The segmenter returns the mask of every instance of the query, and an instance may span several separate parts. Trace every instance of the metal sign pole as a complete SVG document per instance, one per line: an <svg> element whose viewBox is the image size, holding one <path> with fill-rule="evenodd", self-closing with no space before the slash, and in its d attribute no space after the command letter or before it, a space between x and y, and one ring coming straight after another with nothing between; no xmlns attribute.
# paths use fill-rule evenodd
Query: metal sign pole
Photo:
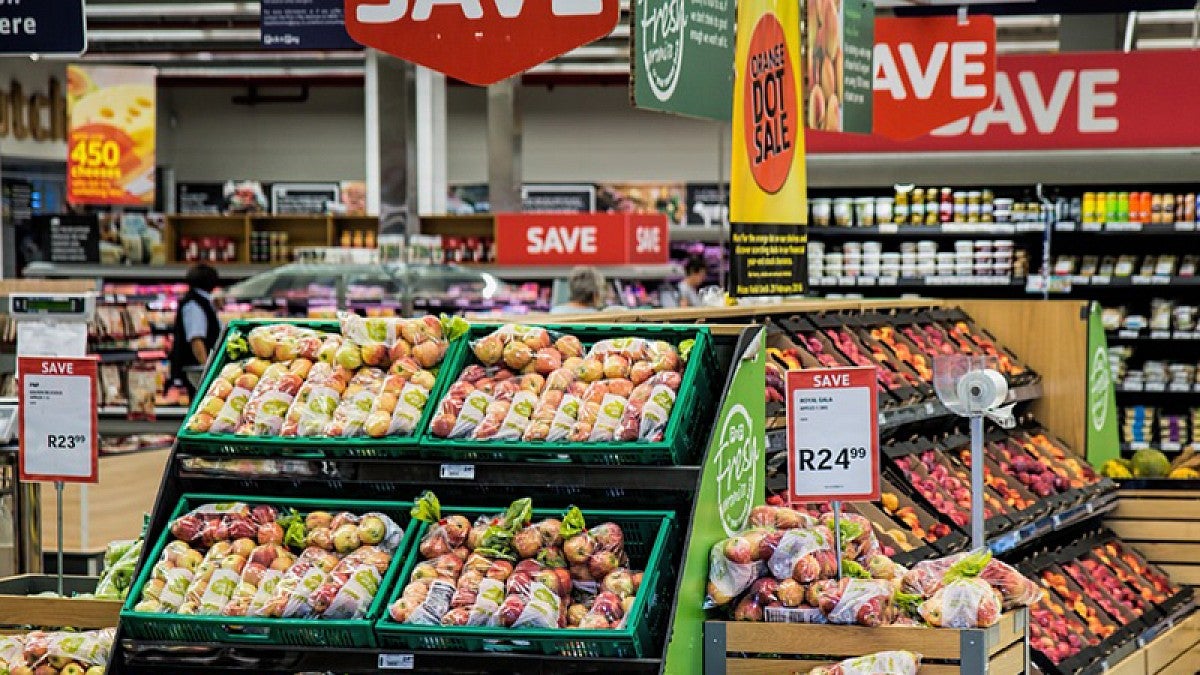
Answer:
<svg viewBox="0 0 1200 675"><path fill-rule="evenodd" d="M843 556L840 527L841 521L841 501L835 500L832 505L834 520L835 555L837 563L837 579L840 581L843 575Z"/></svg>
<svg viewBox="0 0 1200 675"><path fill-rule="evenodd" d="M987 546L984 523L984 459L983 452L984 420L982 416L975 415L970 417L971 453L971 511L972 547L976 550Z"/></svg>
<svg viewBox="0 0 1200 675"><path fill-rule="evenodd" d="M57 592L60 597L64 595L64 581L63 560L64 556L63 533L63 496L64 484L61 480L54 483L56 492L57 542Z"/></svg>

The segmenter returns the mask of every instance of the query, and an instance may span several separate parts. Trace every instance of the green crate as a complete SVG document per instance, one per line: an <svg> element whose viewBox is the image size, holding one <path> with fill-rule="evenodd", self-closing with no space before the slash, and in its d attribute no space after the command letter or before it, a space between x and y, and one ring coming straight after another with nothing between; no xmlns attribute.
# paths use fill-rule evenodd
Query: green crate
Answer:
<svg viewBox="0 0 1200 675"><path fill-rule="evenodd" d="M233 434L197 433L188 431L187 424L218 373L230 361L226 355L225 342L236 329L244 335L257 326L286 323L331 333L338 333L340 329L338 321L265 319L261 320L234 320L229 323L218 348L177 435L178 446L185 451L216 455L246 455L305 459L393 457L404 454L417 456L419 434L427 425L446 386L440 380L451 371L441 366L434 372L439 376L412 436L377 438L365 436L350 438L306 437L268 437L240 436ZM457 353L467 347L465 340L460 339L450 343L443 361L443 365L457 358Z"/></svg>
<svg viewBox="0 0 1200 675"><path fill-rule="evenodd" d="M375 627L379 647L400 649L514 653L535 653L583 658L644 658L652 655L655 634L661 632L674 590L674 572L671 568L669 550L676 518L672 512L646 511L588 511L583 512L590 525L611 521L621 526L625 536L625 549L634 570L644 561L643 580L624 628L604 630L558 629L513 629L497 627L431 626L400 624L391 619L387 608L401 597L413 569L422 559L417 545L411 546L401 573L394 578L395 585ZM442 513L461 514L472 520L479 515L490 516L504 509L459 508L443 506ZM550 509L534 509L533 518L560 517L563 512ZM429 526L423 522L413 535L413 542L419 542Z"/></svg>
<svg viewBox="0 0 1200 675"><path fill-rule="evenodd" d="M526 460L571 462L612 465L623 464L686 464L696 461L698 450L705 444L709 421L716 413L717 394L715 390L718 368L709 330L705 327L637 324L633 325L540 325L546 329L576 335L587 348L605 338L636 337L670 342L676 346L688 338L695 341L681 379L680 389L662 442L639 441L598 443L546 442L524 442L520 440L439 439L428 432L428 425L422 426L420 441L422 456L473 461L503 461ZM495 330L496 326L472 326L462 348L447 356L439 380L436 402L439 407L444 394L468 365L479 363L468 343Z"/></svg>
<svg viewBox="0 0 1200 675"><path fill-rule="evenodd" d="M411 502L348 501L323 499L259 497L199 494L184 494L172 514L170 522L202 504L238 501L253 505L266 504L278 507L292 507L304 512L313 510L348 511L359 514L374 511L386 514L404 529L404 536L392 559L391 564L365 617L358 619L340 619L336 620L206 616L135 612L133 608L141 599L142 591L165 547L173 539L168 527L162 532L130 591L120 614L121 626L126 636L146 640L186 643L208 643L345 647L376 647L372 623L386 607L384 603L387 594L405 559L405 553L414 535L410 516Z"/></svg>

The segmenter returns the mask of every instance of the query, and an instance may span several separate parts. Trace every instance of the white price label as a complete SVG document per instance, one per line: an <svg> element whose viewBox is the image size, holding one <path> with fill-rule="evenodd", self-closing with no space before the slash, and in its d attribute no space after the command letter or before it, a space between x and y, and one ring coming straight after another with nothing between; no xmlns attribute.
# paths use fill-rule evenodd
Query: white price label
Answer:
<svg viewBox="0 0 1200 675"><path fill-rule="evenodd" d="M413 670L415 666L414 654L388 654L384 653L379 655L378 660L378 668L381 670Z"/></svg>
<svg viewBox="0 0 1200 675"><path fill-rule="evenodd" d="M440 467L440 478L448 480L475 480L475 466L471 464L442 464Z"/></svg>
<svg viewBox="0 0 1200 675"><path fill-rule="evenodd" d="M45 357L21 357L18 361L20 381L20 478L25 481L94 483L98 481L98 449L96 425L96 360L87 358Z"/></svg>
<svg viewBox="0 0 1200 675"><path fill-rule="evenodd" d="M819 501L873 501L880 498L877 387L875 368L865 367L793 371L787 373L789 487L788 494L793 503Z"/></svg>

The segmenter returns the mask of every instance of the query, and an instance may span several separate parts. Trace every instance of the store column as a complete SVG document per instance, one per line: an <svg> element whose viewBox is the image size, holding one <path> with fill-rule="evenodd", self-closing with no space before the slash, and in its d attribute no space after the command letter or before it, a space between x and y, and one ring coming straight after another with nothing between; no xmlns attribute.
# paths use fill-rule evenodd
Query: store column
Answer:
<svg viewBox="0 0 1200 675"><path fill-rule="evenodd" d="M519 76L490 85L487 90L487 139L489 198L493 212L513 212L521 210L522 162L522 126L519 107L519 96L520 80Z"/></svg>
<svg viewBox="0 0 1200 675"><path fill-rule="evenodd" d="M417 166L416 177L419 215L440 215L446 212L447 182L447 122L446 79L443 74L418 65L415 69L416 144Z"/></svg>
<svg viewBox="0 0 1200 675"><path fill-rule="evenodd" d="M416 174L408 168L417 166L417 117L414 113L417 75L412 64L369 48L366 52L365 77L366 162L368 213L379 213L381 234L400 234L410 229L415 233L416 224L408 228L410 206L419 204Z"/></svg>

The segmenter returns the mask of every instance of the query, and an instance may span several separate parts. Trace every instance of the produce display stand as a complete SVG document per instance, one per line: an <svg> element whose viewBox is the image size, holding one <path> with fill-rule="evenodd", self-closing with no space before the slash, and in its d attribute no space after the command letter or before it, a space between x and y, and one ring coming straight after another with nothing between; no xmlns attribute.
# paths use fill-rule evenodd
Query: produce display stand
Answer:
<svg viewBox="0 0 1200 675"><path fill-rule="evenodd" d="M761 446L763 410L762 386L765 357L760 328L736 325L711 327L713 395L718 412L713 423L700 421L705 431L689 435L691 463L679 465L643 465L420 458L415 451L384 456L340 456L317 459L289 459L286 473L259 472L252 475L217 469L217 462L263 461L261 451L235 447L210 450L203 444L173 447L147 530L147 541L158 541L183 494L253 495L256 500L287 497L408 502L424 490L434 490L443 504L494 509L520 497L532 497L539 508L564 509L573 504L586 511L615 509L671 512L676 523L661 568L677 574L653 604L662 617L650 634L649 647L643 657L623 658L598 656L583 658L541 654L378 647L283 647L258 639L241 643L139 639L121 623L108 673L173 674L240 672L260 674L332 671L342 673L386 672L391 668L432 673L526 673L699 672L703 614L700 606L711 543L723 535L717 513L717 475L726 464L745 472L739 505L746 511L762 501L763 469ZM152 563L148 545L138 569ZM668 642L682 651L682 657L666 652ZM672 631L689 639L667 640Z"/></svg>
<svg viewBox="0 0 1200 675"><path fill-rule="evenodd" d="M104 600L64 597L45 597L36 594L58 591L58 576L27 574L0 579L0 631L26 632L22 627L55 628L70 627L75 629L86 630L113 627L117 625L121 602L113 600ZM64 576L63 581L63 592L67 595L91 593L96 589L98 579L94 577L76 576Z"/></svg>
<svg viewBox="0 0 1200 675"><path fill-rule="evenodd" d="M710 621L705 626L705 675L787 675L833 664L844 659L862 655L865 644L872 651L907 650L922 654L925 660L938 662L923 665L920 672L924 675L976 675L982 673L998 675L1016 675L1026 673L1031 662L1028 647L1028 612L1022 609L1004 614L997 624L987 629L923 629L907 627L888 627L870 628L855 626L809 625Z"/></svg>
<svg viewBox="0 0 1200 675"><path fill-rule="evenodd" d="M1104 522L1124 540L1130 542L1151 562L1161 567L1177 582L1193 586L1200 586L1200 486L1196 486L1197 481L1161 480L1129 480L1121 482L1120 499L1117 507Z"/></svg>

